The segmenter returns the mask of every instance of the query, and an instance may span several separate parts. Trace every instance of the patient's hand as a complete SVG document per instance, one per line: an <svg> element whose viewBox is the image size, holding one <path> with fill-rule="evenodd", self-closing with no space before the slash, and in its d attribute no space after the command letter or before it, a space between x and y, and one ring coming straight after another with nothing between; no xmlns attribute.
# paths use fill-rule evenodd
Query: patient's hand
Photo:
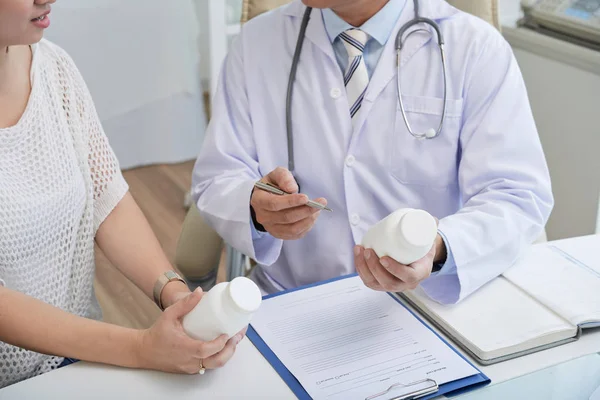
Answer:
<svg viewBox="0 0 600 400"><path fill-rule="evenodd" d="M206 369L214 369L222 367L230 360L234 353L237 345L244 337L246 330L245 328L230 339L226 335L222 335L214 340L207 342L193 339L186 334L182 325L182 318L190 312L199 302L202 296L202 289L198 289L167 308L150 328L139 332L137 339L137 361L136 366L140 368L160 370L160 371L193 374L198 373L202 367Z"/></svg>

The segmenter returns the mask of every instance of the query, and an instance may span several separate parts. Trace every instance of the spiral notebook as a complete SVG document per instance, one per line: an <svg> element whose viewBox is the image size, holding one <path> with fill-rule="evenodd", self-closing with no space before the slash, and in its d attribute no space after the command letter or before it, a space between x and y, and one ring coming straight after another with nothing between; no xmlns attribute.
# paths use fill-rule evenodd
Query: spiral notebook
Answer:
<svg viewBox="0 0 600 400"><path fill-rule="evenodd" d="M533 245L530 250L503 274L457 304L449 306L434 302L419 289L401 295L424 316L480 363L486 365L514 358L577 340L583 329L600 327L600 261L595 256L600 244L600 234Z"/></svg>

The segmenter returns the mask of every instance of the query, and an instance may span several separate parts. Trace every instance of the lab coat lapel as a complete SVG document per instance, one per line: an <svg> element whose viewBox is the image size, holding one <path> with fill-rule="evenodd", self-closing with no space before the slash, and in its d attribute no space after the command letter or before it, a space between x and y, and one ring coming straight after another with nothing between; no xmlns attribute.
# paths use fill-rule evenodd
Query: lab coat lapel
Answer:
<svg viewBox="0 0 600 400"><path fill-rule="evenodd" d="M313 9L311 15L305 34L305 38L317 47L324 53L337 65L337 61L335 55L332 45L327 34L320 9ZM298 0L288 6L284 11L285 14L299 18L298 25L298 29L300 28L302 19L306 8L301 1ZM303 52L306 50L303 47Z"/></svg>

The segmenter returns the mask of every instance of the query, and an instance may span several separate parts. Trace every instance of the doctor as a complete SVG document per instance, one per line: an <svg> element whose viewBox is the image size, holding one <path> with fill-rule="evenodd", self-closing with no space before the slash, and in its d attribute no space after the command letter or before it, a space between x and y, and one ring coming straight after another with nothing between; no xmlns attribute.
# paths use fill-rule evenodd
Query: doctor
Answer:
<svg viewBox="0 0 600 400"><path fill-rule="evenodd" d="M430 297L442 303L456 303L507 269L520 252L540 235L553 206L549 174L532 115L522 77L509 46L492 26L439 0L299 0L247 22L224 63L206 139L193 174L193 196L203 216L226 241L258 262L252 276L265 292L274 292L358 271L366 285L376 290L401 291L420 285ZM412 265L402 265L358 246L367 229L392 212L403 207L423 208L439 219L439 235L429 254ZM432 26L422 24L409 28L404 37L398 77L396 58L396 34L415 17L415 3L421 16L435 21L445 41L447 86L444 81L437 35ZM299 59L291 103L291 142L286 133L286 90L306 6L313 7ZM252 187L257 179L275 184L287 191L303 193L277 196ZM333 209L331 214L306 206L309 197ZM397 100L400 85L402 104ZM443 117L442 128L434 133Z"/></svg>

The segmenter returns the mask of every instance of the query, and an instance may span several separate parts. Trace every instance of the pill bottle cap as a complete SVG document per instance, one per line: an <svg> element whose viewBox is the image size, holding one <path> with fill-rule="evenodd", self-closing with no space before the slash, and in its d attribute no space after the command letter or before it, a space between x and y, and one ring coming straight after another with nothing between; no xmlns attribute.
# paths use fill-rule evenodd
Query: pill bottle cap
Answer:
<svg viewBox="0 0 600 400"><path fill-rule="evenodd" d="M400 231L406 243L412 246L421 248L427 246L431 246L434 239L437 234L437 225L435 219L430 214L423 210L412 210L403 215L399 223L400 227Z"/></svg>
<svg viewBox="0 0 600 400"><path fill-rule="evenodd" d="M245 277L237 277L228 284L228 293L232 303L240 312L247 313L253 313L259 308L262 301L262 298L260 290L256 284L251 280Z"/></svg>

